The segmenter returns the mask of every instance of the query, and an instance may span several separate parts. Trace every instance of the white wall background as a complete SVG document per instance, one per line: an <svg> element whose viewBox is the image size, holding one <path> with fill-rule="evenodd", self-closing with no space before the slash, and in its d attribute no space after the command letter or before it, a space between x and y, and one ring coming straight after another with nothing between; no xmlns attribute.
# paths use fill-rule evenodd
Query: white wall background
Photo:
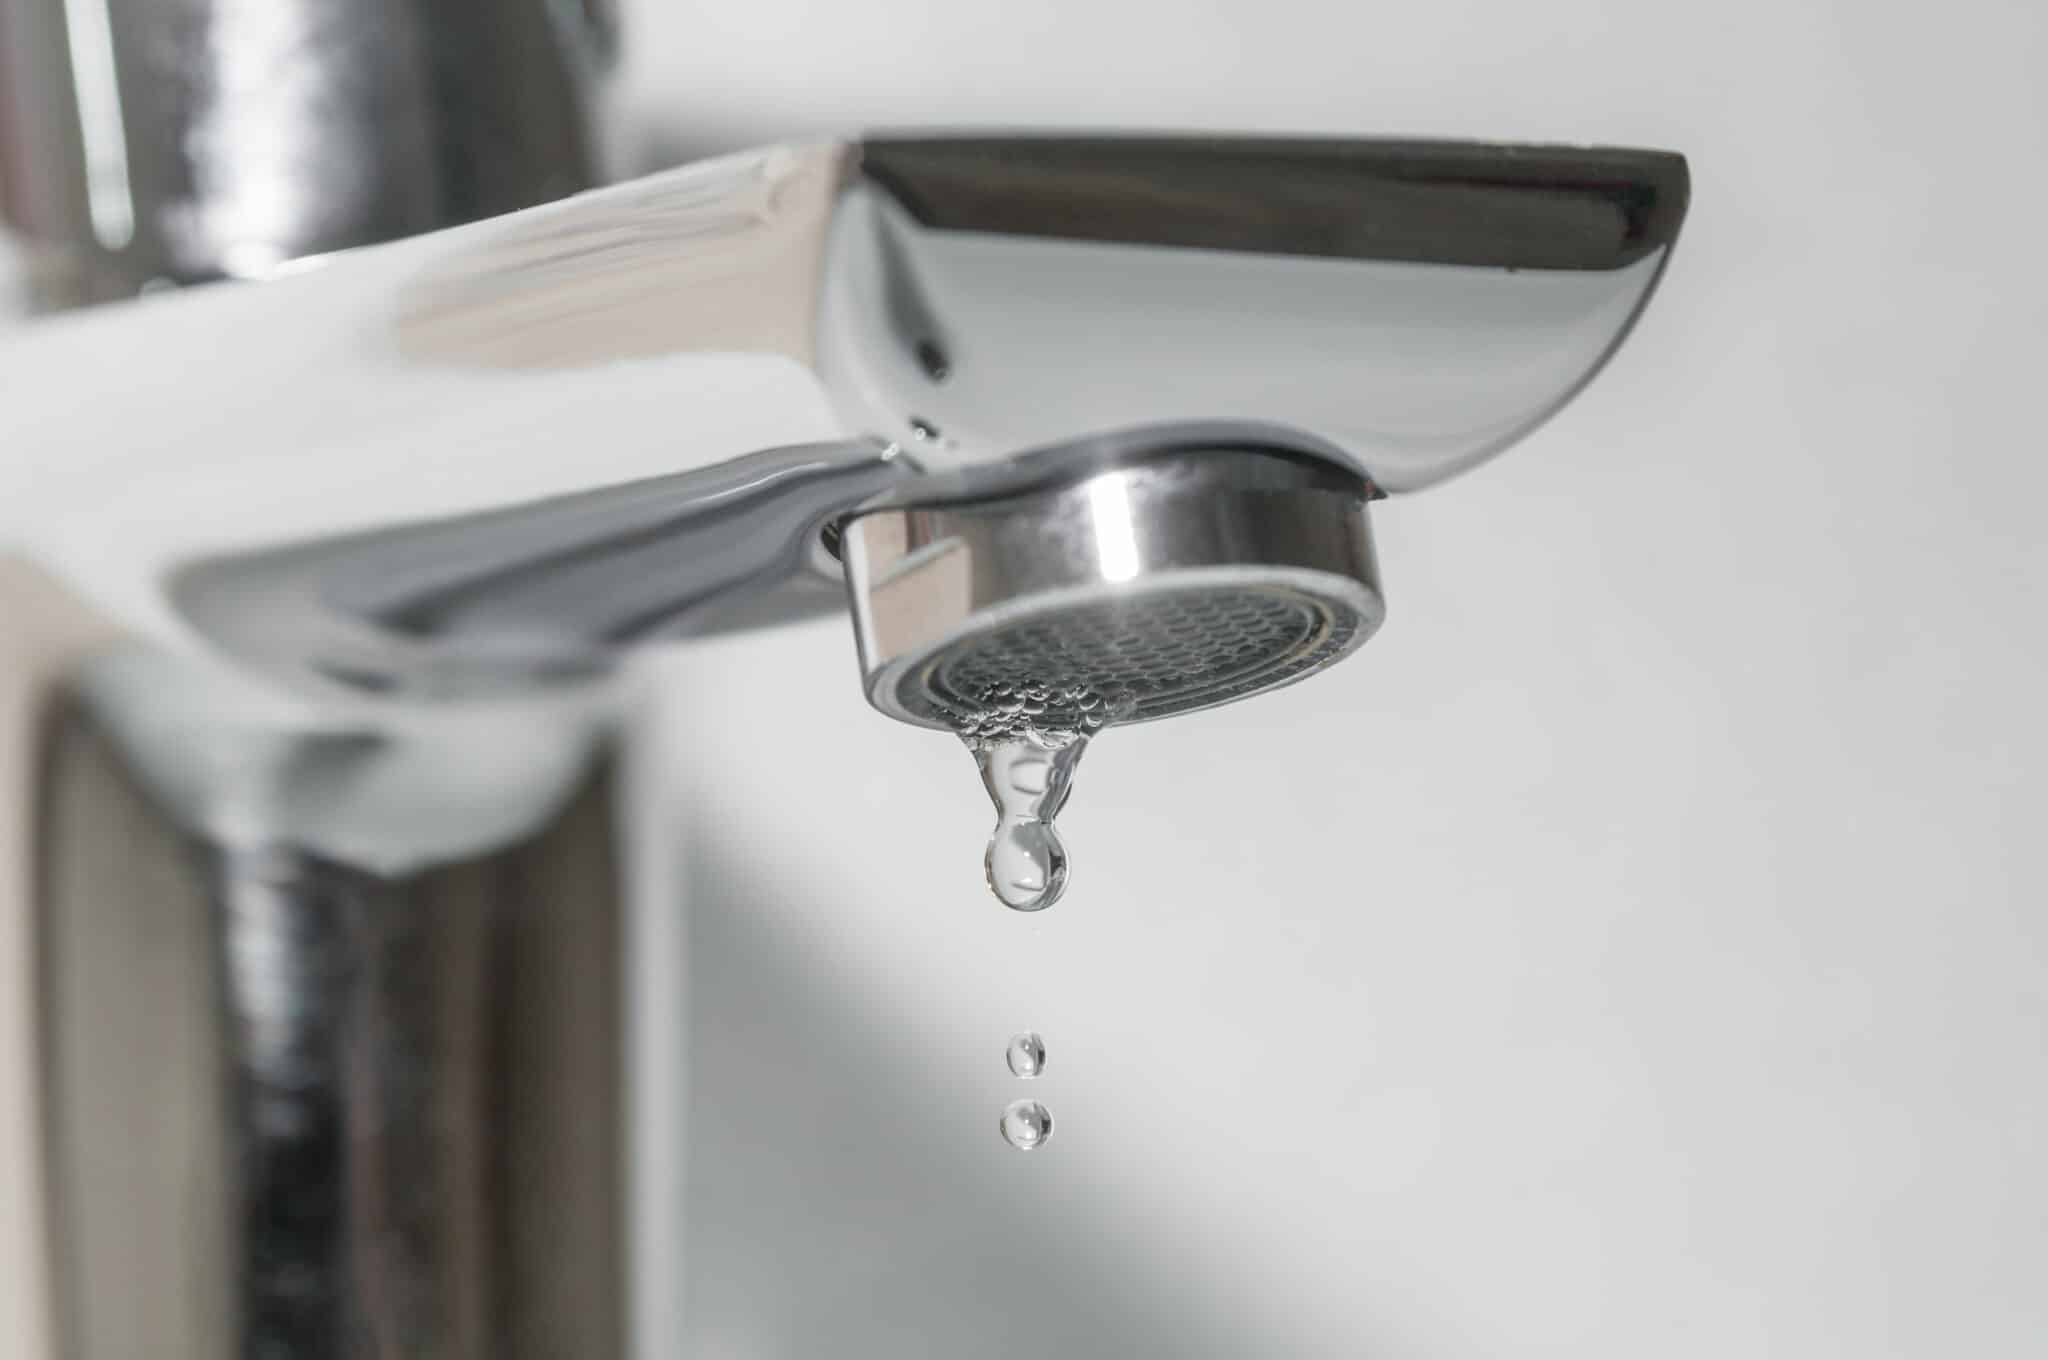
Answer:
<svg viewBox="0 0 2048 1360"><path fill-rule="evenodd" d="M981 123L1233 128L1581 140L1673 147L1692 158L1695 207L1667 285L1621 358L1565 416L1492 468L1378 515L1392 619L1355 661L1290 692L1100 740L1065 818L1076 867L1069 898L1040 919L1009 917L977 882L988 811L964 753L866 711L842 624L705 647L668 668L659 755L688 791L669 816L692 864L690 1324L698 1356L1712 1357L2040 1356L2048 1338L2048 890L2040 825L2048 806L2041 367L2048 354L2048 277L2038 245L2048 151L2048 23L2035 5L1447 0L1428 5L1041 0L1024 5L710 0L637 7L632 103L673 153L851 125ZM1004 1036L1026 1024L1048 1036L1057 1141L1026 1159L996 1141Z"/></svg>
<svg viewBox="0 0 2048 1360"><path fill-rule="evenodd" d="M2048 353L2048 276L2038 245L2048 150L2048 18L2017 0L1946 4L1444 0L1428 5L1040 0L1032 5L638 0L626 106L668 155L863 124L1012 123L1499 136L1668 146L1692 157L1695 208L1667 285L1621 358L1566 415L1493 468L1378 515L1392 620L1358 659L1293 691L1100 740L1064 820L1077 862L1069 898L1043 918L1010 917L977 881L987 811L965 754L866 711L840 623L702 647L660 667L644 752L672 786L653 831L680 864L688 933L689 1270L665 1304L702 1360L1005 1357L2038 1357L2048 1330L2048 888L2040 827L2048 802L2041 366ZM1048 1036L1056 1142L1027 1159L996 1141L1004 1036L1027 1024Z"/></svg>

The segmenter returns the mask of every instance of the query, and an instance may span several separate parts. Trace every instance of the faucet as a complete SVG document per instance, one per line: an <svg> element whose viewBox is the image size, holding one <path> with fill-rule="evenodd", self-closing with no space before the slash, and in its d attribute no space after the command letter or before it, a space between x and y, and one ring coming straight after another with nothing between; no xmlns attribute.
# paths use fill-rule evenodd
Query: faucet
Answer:
<svg viewBox="0 0 2048 1360"><path fill-rule="evenodd" d="M48 1353L72 1356L625 1356L655 1275L629 1064L629 919L614 845L621 663L649 646L845 611L866 699L889 718L965 737L1002 818L986 864L996 894L1024 910L1050 904L1068 873L1052 824L1086 742L1105 729L1227 703L1309 677L1358 649L1385 616L1370 514L1487 461L1551 416L1597 373L1640 315L1669 260L1688 201L1684 160L1662 152L1498 143L991 133L872 135L749 151L494 217L463 207L414 236L407 218L358 214L354 237L197 231L219 212L151 213L132 178L123 240L106 149L82 145L76 259L108 258L131 272L103 285L59 269L68 301L134 291L133 263L266 281L203 287L39 321L0 348L0 751L28 1048L6 1067L33 1100L17 1251ZM594 176L582 154L532 197ZM71 16L74 58L105 30Z"/></svg>

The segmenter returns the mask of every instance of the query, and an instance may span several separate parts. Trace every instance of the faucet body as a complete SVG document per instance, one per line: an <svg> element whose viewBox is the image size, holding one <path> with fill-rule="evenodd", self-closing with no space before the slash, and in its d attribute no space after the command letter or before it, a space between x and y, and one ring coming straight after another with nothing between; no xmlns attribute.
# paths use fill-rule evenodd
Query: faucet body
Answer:
<svg viewBox="0 0 2048 1360"><path fill-rule="evenodd" d="M0 207L28 251L32 300L46 310L132 297L139 292L221 279L269 277L305 258L512 211L588 187L602 178L605 89L618 44L605 0L275 0L256 6L228 0L8 0L0 6Z"/></svg>
<svg viewBox="0 0 2048 1360"><path fill-rule="evenodd" d="M617 1355L628 1342L637 1157L623 1110L619 876L603 845L618 660L649 644L844 608L839 558L853 542L856 618L873 618L878 525L901 520L906 553L930 516L1137 469L1188 449L1240 450L1296 467L1330 525L1333 569L1371 585L1360 610L1378 620L1365 502L1417 491L1493 456L1568 401L1622 340L1666 264L1685 205L1684 162L1658 153L1419 143L1014 137L851 141L766 149L332 260L256 287L217 287L51 322L0 350L16 399L0 406L0 505L19 598L62 599L62 640L12 639L20 685L22 897L41 940L42 1230L65 1247L51 1289L69 1355L126 1354L84 1301L125 1271L146 1285L197 1272L170 1354ZM149 906L92 880L99 843L112 825L134 826L183 918L187 966L158 981L194 1018L175 1071L188 1161L123 1159L101 1054L122 1049L94 997L141 989L121 923ZM191 1229L191 1256L127 1252L95 1154L131 1166L128 1199ZM585 1288L538 1294L527 1286L557 1216L584 1235ZM1230 566L1248 540L1212 533L1203 566ZM1244 491L1250 523L1267 523L1264 484Z"/></svg>

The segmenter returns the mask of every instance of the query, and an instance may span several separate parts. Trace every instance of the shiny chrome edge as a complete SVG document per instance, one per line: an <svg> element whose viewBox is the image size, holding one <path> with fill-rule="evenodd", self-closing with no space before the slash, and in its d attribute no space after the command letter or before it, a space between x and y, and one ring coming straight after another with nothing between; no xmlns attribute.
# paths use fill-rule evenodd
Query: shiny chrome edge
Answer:
<svg viewBox="0 0 2048 1360"><path fill-rule="evenodd" d="M1684 158L1663 152L1486 143L1193 137L869 137L831 228L817 366L850 426L932 452L933 463L976 462L1159 422L1276 424L1322 439L1385 492L1416 491L1491 458L1552 416L1598 372L1634 324L1669 260L1690 196Z"/></svg>
<svg viewBox="0 0 2048 1360"><path fill-rule="evenodd" d="M1167 422L1132 427L1022 451L1009 458L962 464L938 464L919 475L887 487L850 510L849 517L885 510L967 503L1021 495L1071 484L1100 472L1167 461L1183 455L1222 450L1250 453L1334 471L1358 482L1361 495L1368 500L1385 499L1385 494L1341 448L1304 432L1274 424L1239 421ZM827 546L837 557L836 536L827 536Z"/></svg>
<svg viewBox="0 0 2048 1360"><path fill-rule="evenodd" d="M482 514L188 564L174 574L169 591L185 618L238 659L314 693L439 701L575 685L603 675L624 649L659 638L713 633L829 612L840 604L838 566L823 549L823 528L847 508L916 473L917 463L892 448L859 441L763 451L704 468Z"/></svg>
<svg viewBox="0 0 2048 1360"><path fill-rule="evenodd" d="M1320 601L1341 600L1358 621L1346 641L1318 664L1270 687L1293 683L1347 655L1377 631L1386 616L1368 512L1369 488L1348 468L1257 447L1179 444L1154 447L1142 461L1067 464L1058 478L1000 492L915 499L919 484L848 521L842 532L847 591L864 691L875 709L907 723L943 730L956 725L941 714L903 701L901 685L929 659L968 637L1064 608L1157 592L1223 586L1286 587ZM1118 722L1141 721L1231 701L1234 694ZM1111 477L1121 479L1113 497L1095 493Z"/></svg>
<svg viewBox="0 0 2048 1360"><path fill-rule="evenodd" d="M835 408L847 441L792 450L710 450L712 467L494 512L186 563L169 586L183 618L235 658L328 697L466 698L584 681L640 641L777 621L833 607L832 563L817 547L839 517L861 507L1025 488L1144 458L1174 442L1265 446L1349 469L1380 495L1421 489L1489 458L1556 412L1615 352L1661 277L1687 206L1685 162L1666 153L1488 144L1207 138L871 137L848 157L820 248L812 370Z"/></svg>
<svg viewBox="0 0 2048 1360"><path fill-rule="evenodd" d="M1613 270L1675 242L1689 198L1686 160L1675 153L1621 148L1442 140L978 133L952 136L870 134L862 143L862 171L928 229L1176 248L1512 269Z"/></svg>

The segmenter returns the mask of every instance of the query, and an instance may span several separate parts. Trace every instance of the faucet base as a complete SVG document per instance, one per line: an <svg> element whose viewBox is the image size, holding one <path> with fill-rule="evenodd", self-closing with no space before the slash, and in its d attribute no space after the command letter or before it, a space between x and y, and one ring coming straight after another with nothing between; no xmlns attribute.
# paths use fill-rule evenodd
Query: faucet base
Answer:
<svg viewBox="0 0 2048 1360"><path fill-rule="evenodd" d="M139 1354L459 1357L624 1356L626 1259L621 916L609 770L596 770L548 827L509 849L418 873L386 877L288 848L230 849L193 841L161 815L107 736L75 708L50 728L40 864L42 1044L62 1354L96 1360Z"/></svg>

